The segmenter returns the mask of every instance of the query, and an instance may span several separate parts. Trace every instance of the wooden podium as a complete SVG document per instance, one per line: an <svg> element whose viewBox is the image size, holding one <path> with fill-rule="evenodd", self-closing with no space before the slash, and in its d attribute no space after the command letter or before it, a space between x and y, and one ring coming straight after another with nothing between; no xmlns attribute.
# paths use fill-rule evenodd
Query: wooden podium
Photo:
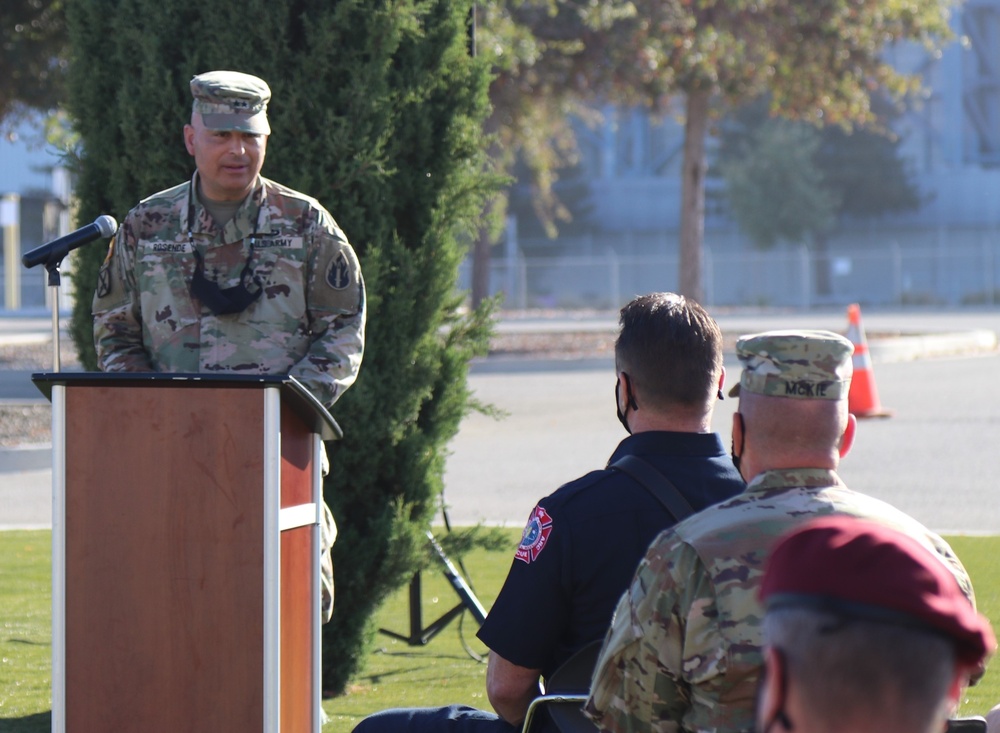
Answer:
<svg viewBox="0 0 1000 733"><path fill-rule="evenodd" d="M57 733L105 731L319 732L320 726L320 530L322 515L321 441L340 438L340 429L326 410L292 377L188 374L49 373L33 375L33 381L53 402L53 613L52 730Z"/></svg>

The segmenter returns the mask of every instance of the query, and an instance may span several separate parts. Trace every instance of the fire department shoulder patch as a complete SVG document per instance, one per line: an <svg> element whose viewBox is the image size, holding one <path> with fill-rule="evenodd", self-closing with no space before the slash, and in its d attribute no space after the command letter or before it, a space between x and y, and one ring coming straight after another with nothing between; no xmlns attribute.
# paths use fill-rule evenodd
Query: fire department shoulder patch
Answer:
<svg viewBox="0 0 1000 733"><path fill-rule="evenodd" d="M537 558L545 547L553 525L552 519L543 507L536 505L523 532L521 541L515 555L515 558L529 564Z"/></svg>

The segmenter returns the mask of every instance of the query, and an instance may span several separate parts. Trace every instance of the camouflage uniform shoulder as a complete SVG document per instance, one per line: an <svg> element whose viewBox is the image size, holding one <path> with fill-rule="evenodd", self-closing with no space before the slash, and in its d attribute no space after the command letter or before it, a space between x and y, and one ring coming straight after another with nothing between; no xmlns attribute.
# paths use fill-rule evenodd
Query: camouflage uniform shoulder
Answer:
<svg viewBox="0 0 1000 733"><path fill-rule="evenodd" d="M678 540L691 548L704 559L706 566L715 567L718 556L741 557L745 562L761 561L771 543L783 534L803 516L835 510L825 501L816 504L817 492L845 493L847 502L854 493L841 484L830 474L831 478L823 481L817 476L817 483L827 484L811 488L789 485L750 489L692 515L674 528Z"/></svg>
<svg viewBox="0 0 1000 733"><path fill-rule="evenodd" d="M190 181L186 181L153 194L141 200L135 209L145 208L153 206L171 206L175 204L180 200L186 199L189 189Z"/></svg>
<svg viewBox="0 0 1000 733"><path fill-rule="evenodd" d="M317 234L319 241L332 241L340 245L346 245L348 240L337 222L328 210L315 198L271 180L261 177L270 216L268 226L272 227L285 225L298 229L300 233L308 235ZM320 269L325 271L326 264L321 264Z"/></svg>
<svg viewBox="0 0 1000 733"><path fill-rule="evenodd" d="M686 542L690 542L698 538L708 536L722 530L736 522L744 522L748 514L754 512L754 507L757 502L757 497L745 491L695 513L676 525L675 529L679 538Z"/></svg>
<svg viewBox="0 0 1000 733"><path fill-rule="evenodd" d="M957 556L944 539L901 510L879 499L850 489L831 472L800 470L792 472L769 472L770 482L752 483L742 494L703 510L672 528L677 540L697 553L714 574L728 565L719 558L738 558L744 574L748 568L759 566L773 542L785 533L810 517L833 514L846 514L870 519L894 528L916 539L938 553L952 569L961 587L972 600L974 595L968 575ZM794 485L792 478L800 479L805 485Z"/></svg>
<svg viewBox="0 0 1000 733"><path fill-rule="evenodd" d="M265 177L261 176L261 180L265 188L268 197L272 199L281 199L282 207L295 206L301 209L316 209L330 217L328 210L315 198Z"/></svg>
<svg viewBox="0 0 1000 733"><path fill-rule="evenodd" d="M142 240L149 237L160 236L166 232L172 236L180 232L184 215L190 182L185 182L153 194L143 199L130 210L120 230L119 236L123 236L135 244L135 240Z"/></svg>

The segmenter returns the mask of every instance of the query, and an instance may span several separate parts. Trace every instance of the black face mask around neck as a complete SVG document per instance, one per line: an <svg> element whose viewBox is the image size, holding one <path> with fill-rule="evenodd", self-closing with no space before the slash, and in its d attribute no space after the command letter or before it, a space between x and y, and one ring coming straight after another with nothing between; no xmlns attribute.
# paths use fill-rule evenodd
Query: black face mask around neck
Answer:
<svg viewBox="0 0 1000 733"><path fill-rule="evenodd" d="M264 210L263 199L259 206L250 237L248 254L240 278L239 284L229 288L221 288L217 282L210 281L205 277L203 258L194 245L193 234L193 227L195 215L194 202L194 185L188 191L187 229L188 242L196 260L196 266L190 287L191 294L207 307L216 315L229 315L243 312L260 297L263 291L262 282L255 274L251 266L260 219Z"/></svg>
<svg viewBox="0 0 1000 733"><path fill-rule="evenodd" d="M242 312L259 298L263 292L262 285L250 266L253 248L241 273L239 285L222 289L217 282L209 281L204 275L204 266L202 256L195 250L196 267L190 287L191 293L212 311L216 315L228 315ZM251 284L256 288L251 291Z"/></svg>

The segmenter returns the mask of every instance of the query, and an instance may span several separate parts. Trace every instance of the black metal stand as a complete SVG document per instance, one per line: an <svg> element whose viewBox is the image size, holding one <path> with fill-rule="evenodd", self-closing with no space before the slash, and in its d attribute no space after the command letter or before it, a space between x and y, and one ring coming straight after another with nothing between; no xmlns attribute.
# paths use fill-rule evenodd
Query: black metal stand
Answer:
<svg viewBox="0 0 1000 733"><path fill-rule="evenodd" d="M71 251L100 237L112 237L118 228L117 222L110 215L102 215L93 223L25 253L21 258L21 264L29 269L43 263L48 273L48 285L53 288L52 318L53 326L53 372L59 372L61 368L59 344L59 324L58 319L60 274L59 269L63 260Z"/></svg>
<svg viewBox="0 0 1000 733"><path fill-rule="evenodd" d="M426 535L438 558L444 566L444 574L462 601L426 627L423 627L421 602L421 575L419 571L414 576L409 585L409 618L410 626L409 635L405 635L383 628L379 629L380 633L405 642L410 646L424 646L464 611L468 610L480 625L485 621L486 611L472 590L458 572L430 531Z"/></svg>
<svg viewBox="0 0 1000 733"><path fill-rule="evenodd" d="M52 324L53 358L52 371L58 373L61 369L59 314L59 291L61 280L60 267L62 263L62 258L47 261L45 265L48 275L47 285L51 288L52 300Z"/></svg>

